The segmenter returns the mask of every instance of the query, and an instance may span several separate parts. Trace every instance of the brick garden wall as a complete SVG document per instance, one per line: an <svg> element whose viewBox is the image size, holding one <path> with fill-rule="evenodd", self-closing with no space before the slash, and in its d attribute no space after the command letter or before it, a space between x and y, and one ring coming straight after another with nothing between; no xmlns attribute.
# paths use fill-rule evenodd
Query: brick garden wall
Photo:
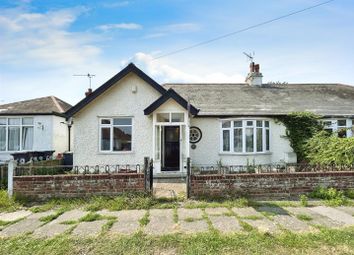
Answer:
<svg viewBox="0 0 354 255"><path fill-rule="evenodd" d="M224 197L237 195L241 196L261 198L280 198L293 197L308 193L314 190L317 186L332 187L341 190L354 189L354 172L310 172L306 173L274 173L252 174L237 174L215 175L191 175L191 197Z"/></svg>
<svg viewBox="0 0 354 255"><path fill-rule="evenodd" d="M125 192L144 192L144 173L118 173L116 174L90 174L82 175L84 174L72 175L55 175L53 176L49 175L27 176L14 176L14 193L19 194L23 196L42 200L54 197L80 197L96 195L116 195Z"/></svg>

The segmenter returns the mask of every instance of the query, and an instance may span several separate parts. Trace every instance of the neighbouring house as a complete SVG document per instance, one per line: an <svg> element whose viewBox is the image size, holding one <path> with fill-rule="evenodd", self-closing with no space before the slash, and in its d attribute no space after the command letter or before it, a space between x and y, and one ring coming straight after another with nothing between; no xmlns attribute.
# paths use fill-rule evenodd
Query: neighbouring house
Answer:
<svg viewBox="0 0 354 255"><path fill-rule="evenodd" d="M37 155L42 155L41 152L50 152L54 150L55 154L62 153L68 149L68 128L65 122L65 112L72 107L71 105L53 96L48 96L29 100L0 105L0 161L11 159L13 155L30 153L32 155L35 151Z"/></svg>
<svg viewBox="0 0 354 255"><path fill-rule="evenodd" d="M354 87L340 84L263 84L259 66L251 62L250 71L244 84L195 84L191 83L181 84L159 84L134 65L130 64L97 89L86 93L86 97L67 112L68 118L73 119L75 132L74 143L74 165L95 165L100 164L109 165L142 163L146 155L154 160L154 170L158 173L166 171L185 171L187 158L190 157L193 165L214 165L218 162L227 165L268 164L283 162L293 163L298 160L285 134L285 126L276 120L276 116L283 116L296 111L309 111L323 116L327 128L336 131L343 129L342 136L352 136L352 121L354 117Z"/></svg>

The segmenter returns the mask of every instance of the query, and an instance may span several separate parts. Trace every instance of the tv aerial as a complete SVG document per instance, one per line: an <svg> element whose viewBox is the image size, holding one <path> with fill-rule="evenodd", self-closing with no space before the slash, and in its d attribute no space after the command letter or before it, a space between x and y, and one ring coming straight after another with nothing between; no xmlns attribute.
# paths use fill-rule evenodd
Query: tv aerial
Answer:
<svg viewBox="0 0 354 255"><path fill-rule="evenodd" d="M251 63L254 62L255 53L253 52L254 53L249 53L243 52L243 53Z"/></svg>
<svg viewBox="0 0 354 255"><path fill-rule="evenodd" d="M89 81L89 89L91 89L91 82L92 78L96 76L97 75L88 73L86 74L76 74L72 75L75 76L88 77Z"/></svg>

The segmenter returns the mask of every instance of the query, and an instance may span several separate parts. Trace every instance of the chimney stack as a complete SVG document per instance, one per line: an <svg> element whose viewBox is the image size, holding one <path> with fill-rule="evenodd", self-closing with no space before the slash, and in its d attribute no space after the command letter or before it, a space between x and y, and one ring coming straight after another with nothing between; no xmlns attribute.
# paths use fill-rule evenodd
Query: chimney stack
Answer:
<svg viewBox="0 0 354 255"><path fill-rule="evenodd" d="M262 78L263 76L261 72L260 74L260 65L258 64L256 64L252 61L250 64L250 71L247 76L245 81L246 81L247 84L251 86L262 86Z"/></svg>
<svg viewBox="0 0 354 255"><path fill-rule="evenodd" d="M92 89L90 88L89 87L88 91L85 92L85 96L87 97L88 96L92 93Z"/></svg>

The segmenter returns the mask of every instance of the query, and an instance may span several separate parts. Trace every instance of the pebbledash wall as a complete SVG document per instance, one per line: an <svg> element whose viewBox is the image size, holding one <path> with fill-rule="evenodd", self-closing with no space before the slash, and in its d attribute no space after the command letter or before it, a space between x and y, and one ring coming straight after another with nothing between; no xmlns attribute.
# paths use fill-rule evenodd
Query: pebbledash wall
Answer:
<svg viewBox="0 0 354 255"><path fill-rule="evenodd" d="M309 193L319 186L328 187L332 187L341 190L354 189L354 171L350 171L342 172L338 171L336 172L315 172L293 173L274 173L252 174L236 174L214 175L191 175L190 193L191 197L218 197L239 196L259 198L283 198L296 197L302 194Z"/></svg>
<svg viewBox="0 0 354 255"><path fill-rule="evenodd" d="M111 196L127 192L144 192L145 188L144 173L118 173L116 174L92 174L64 175L18 176L14 176L13 180L14 184L13 189L15 194L34 199L43 200L55 197L63 197L67 198L76 197L82 197L96 195L102 195Z"/></svg>

